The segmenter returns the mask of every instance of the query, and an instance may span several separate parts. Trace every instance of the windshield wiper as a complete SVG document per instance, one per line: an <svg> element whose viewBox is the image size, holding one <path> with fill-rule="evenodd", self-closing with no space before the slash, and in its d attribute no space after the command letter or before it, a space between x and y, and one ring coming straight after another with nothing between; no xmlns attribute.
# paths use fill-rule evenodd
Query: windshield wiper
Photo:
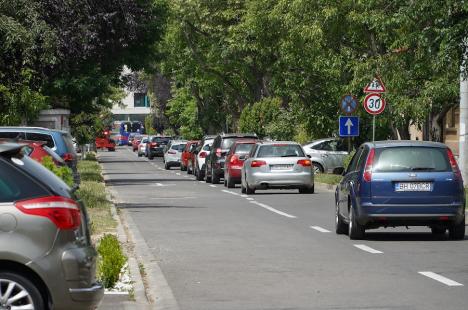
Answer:
<svg viewBox="0 0 468 310"><path fill-rule="evenodd" d="M280 157L299 157L296 155L291 155L293 154L289 155L283 155Z"/></svg>
<svg viewBox="0 0 468 310"><path fill-rule="evenodd" d="M432 171L436 169L432 167L431 167L414 167L410 169L413 171Z"/></svg>

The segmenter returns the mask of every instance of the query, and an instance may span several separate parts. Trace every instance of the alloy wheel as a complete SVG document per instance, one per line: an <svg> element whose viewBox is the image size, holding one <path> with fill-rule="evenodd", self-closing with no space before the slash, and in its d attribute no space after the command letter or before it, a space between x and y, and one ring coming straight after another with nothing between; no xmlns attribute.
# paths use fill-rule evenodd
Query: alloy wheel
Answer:
<svg viewBox="0 0 468 310"><path fill-rule="evenodd" d="M8 279L0 279L0 310L6 310L23 309L34 310L34 304L31 296L29 292L22 286L16 282Z"/></svg>

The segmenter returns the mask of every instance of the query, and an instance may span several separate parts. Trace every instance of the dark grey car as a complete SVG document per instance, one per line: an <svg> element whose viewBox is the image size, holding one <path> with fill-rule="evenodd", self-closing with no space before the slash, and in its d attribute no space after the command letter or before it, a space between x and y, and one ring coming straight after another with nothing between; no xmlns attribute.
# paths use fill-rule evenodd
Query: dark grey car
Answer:
<svg viewBox="0 0 468 310"><path fill-rule="evenodd" d="M103 287L95 281L96 252L90 241L86 209L76 199L68 186L43 166L21 153L21 147L17 144L6 143L0 145L0 309L95 309L103 296Z"/></svg>

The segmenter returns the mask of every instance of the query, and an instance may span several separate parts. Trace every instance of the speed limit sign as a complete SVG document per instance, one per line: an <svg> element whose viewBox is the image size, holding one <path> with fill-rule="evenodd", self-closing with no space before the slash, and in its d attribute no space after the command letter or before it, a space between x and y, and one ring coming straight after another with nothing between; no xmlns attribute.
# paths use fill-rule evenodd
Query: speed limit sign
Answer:
<svg viewBox="0 0 468 310"><path fill-rule="evenodd" d="M372 115L377 115L383 112L385 108L386 103L384 99L385 98L382 98L380 94L375 93L371 93L366 96L364 100L364 107L367 112Z"/></svg>

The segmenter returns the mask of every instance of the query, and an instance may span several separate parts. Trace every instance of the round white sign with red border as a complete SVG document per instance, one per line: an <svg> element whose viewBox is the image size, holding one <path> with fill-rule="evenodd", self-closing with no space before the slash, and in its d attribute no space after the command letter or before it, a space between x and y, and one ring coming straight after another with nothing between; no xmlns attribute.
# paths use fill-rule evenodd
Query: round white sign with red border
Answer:
<svg viewBox="0 0 468 310"><path fill-rule="evenodd" d="M381 97L381 94L375 93L371 93L366 96L363 104L365 109L368 113L372 115L376 115L380 114L384 111L386 104L385 99Z"/></svg>

